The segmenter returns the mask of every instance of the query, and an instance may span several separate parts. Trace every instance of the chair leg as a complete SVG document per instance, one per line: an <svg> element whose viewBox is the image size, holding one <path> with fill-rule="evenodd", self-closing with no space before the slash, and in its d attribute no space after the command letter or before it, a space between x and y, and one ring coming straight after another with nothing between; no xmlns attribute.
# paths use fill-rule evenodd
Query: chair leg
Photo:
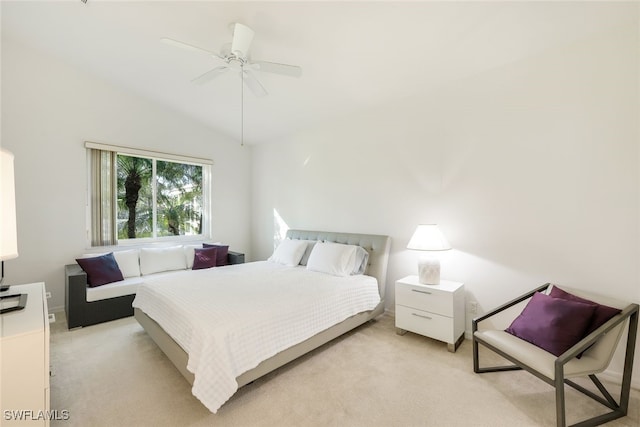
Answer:
<svg viewBox="0 0 640 427"><path fill-rule="evenodd" d="M555 388L556 410L557 427L566 427L565 403L564 382L564 370L561 364L556 363L555 370L555 377L554 384Z"/></svg>
<svg viewBox="0 0 640 427"><path fill-rule="evenodd" d="M637 334L638 324L638 310L631 314L629 321L627 341L624 366L622 386L620 398L620 408L624 414L627 414L630 395L631 381Z"/></svg>
<svg viewBox="0 0 640 427"><path fill-rule="evenodd" d="M473 368L475 373L479 373L479 352L478 343L474 336L472 340L473 354Z"/></svg>

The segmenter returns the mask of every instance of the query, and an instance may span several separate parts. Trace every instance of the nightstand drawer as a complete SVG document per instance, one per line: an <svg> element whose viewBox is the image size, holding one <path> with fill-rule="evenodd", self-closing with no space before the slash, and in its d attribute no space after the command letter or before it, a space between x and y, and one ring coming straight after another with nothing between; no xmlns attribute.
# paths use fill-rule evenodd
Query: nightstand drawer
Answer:
<svg viewBox="0 0 640 427"><path fill-rule="evenodd" d="M441 341L450 342L454 342L453 332L453 319L449 317L414 309L400 305L396 305L396 327L433 338Z"/></svg>
<svg viewBox="0 0 640 427"><path fill-rule="evenodd" d="M451 292L444 292L434 287L420 286L416 286L404 283L396 283L396 304L415 308L449 317L453 317L453 298Z"/></svg>

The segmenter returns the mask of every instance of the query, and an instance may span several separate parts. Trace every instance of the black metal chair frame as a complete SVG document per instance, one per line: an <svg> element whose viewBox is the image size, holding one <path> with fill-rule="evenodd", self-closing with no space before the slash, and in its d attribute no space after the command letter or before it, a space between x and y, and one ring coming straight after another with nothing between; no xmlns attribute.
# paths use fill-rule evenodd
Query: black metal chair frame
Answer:
<svg viewBox="0 0 640 427"><path fill-rule="evenodd" d="M518 360L511 355L477 337L476 333L479 323L533 296L535 292L541 292L548 288L549 282L513 300L502 305L488 313L472 320L474 373L481 373L516 370L524 369L555 388L556 411L557 427L566 427L565 401L564 384L568 385L610 409L610 412L573 424L572 427L580 427L595 426L626 416L628 410L633 363L638 325L638 304L629 304L622 311L561 355L555 361L555 378L550 378ZM564 365L587 349L601 337L629 318L625 358L619 402L614 399L606 388L594 374L588 376L602 394L602 397L564 377ZM514 365L488 367L479 367L479 343L513 363Z"/></svg>

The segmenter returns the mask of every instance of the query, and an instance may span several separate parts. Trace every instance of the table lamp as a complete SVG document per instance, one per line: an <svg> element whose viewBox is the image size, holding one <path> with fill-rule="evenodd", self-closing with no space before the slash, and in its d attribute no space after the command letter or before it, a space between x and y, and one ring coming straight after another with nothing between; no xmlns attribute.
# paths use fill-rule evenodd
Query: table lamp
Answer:
<svg viewBox="0 0 640 427"><path fill-rule="evenodd" d="M420 284L439 285L440 281L440 260L435 256L429 256L428 252L433 251L443 251L452 249L450 245L436 224L419 224L409 242L407 248L413 250L426 251L427 253L421 256L418 263L418 276Z"/></svg>
<svg viewBox="0 0 640 427"><path fill-rule="evenodd" d="M0 233L0 260L1 264L0 291L5 291L10 287L2 284L4 277L4 261L18 257L17 244L16 217L15 202L14 169L14 158L13 154L3 149L0 149Z"/></svg>

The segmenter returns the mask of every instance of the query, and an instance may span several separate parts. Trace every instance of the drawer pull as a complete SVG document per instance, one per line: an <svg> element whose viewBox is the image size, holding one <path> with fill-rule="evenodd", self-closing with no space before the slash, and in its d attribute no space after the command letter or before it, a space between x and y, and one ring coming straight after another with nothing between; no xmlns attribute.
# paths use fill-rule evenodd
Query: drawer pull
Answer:
<svg viewBox="0 0 640 427"><path fill-rule="evenodd" d="M418 317L423 318L428 320L432 320L432 318L428 316L424 315L421 315L416 313L412 313L412 315Z"/></svg>
<svg viewBox="0 0 640 427"><path fill-rule="evenodd" d="M412 289L413 292L415 292L431 295L431 292L427 291L420 290L416 289Z"/></svg>

